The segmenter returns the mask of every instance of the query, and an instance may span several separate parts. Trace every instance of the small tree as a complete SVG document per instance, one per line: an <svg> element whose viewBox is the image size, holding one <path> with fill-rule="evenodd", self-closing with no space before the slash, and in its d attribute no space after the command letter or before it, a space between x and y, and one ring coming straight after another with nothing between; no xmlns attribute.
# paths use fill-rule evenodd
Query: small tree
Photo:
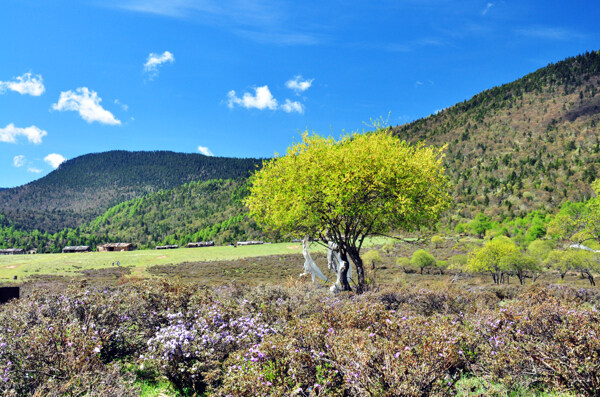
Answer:
<svg viewBox="0 0 600 397"><path fill-rule="evenodd" d="M436 261L434 257L429 253L425 250L421 249L414 252L411 259L411 264L415 267L420 269L420 273L423 274L424 269L428 268L428 269L433 267L436 265Z"/></svg>
<svg viewBox="0 0 600 397"><path fill-rule="evenodd" d="M370 250L363 255L363 263L369 264L371 265L371 269L375 269L376 263L381 263L382 260L380 252L376 250Z"/></svg>
<svg viewBox="0 0 600 397"><path fill-rule="evenodd" d="M524 254L519 251L515 251L501 258L499 265L501 270L517 276L521 285L523 285L526 277L537 279L536 275L541 274L541 269L538 263L534 258Z"/></svg>
<svg viewBox="0 0 600 397"><path fill-rule="evenodd" d="M365 270L367 280L365 281L369 284L374 284L376 279L376 264L382 262L382 258L380 252L376 250L371 250L362 255L363 263L367 265L367 267Z"/></svg>
<svg viewBox="0 0 600 397"><path fill-rule="evenodd" d="M500 236L488 242L481 248L471 253L468 258L467 267L468 270L474 272L489 272L491 275L494 283L499 284L502 282L503 268L499 264L504 257L518 252L518 247L508 237Z"/></svg>
<svg viewBox="0 0 600 397"><path fill-rule="evenodd" d="M438 270L439 270L440 274L444 274L444 270L448 268L449 264L448 261L444 260L437 260L435 266Z"/></svg>
<svg viewBox="0 0 600 397"><path fill-rule="evenodd" d="M482 213L478 213L475 218L468 224L473 234L475 234L480 238L484 237L486 231L492 229L492 224L490 220L487 216Z"/></svg>
<svg viewBox="0 0 600 397"><path fill-rule="evenodd" d="M458 254L453 256L448 259L448 269L458 271L462 273L465 269L467 264L467 256L463 254Z"/></svg>
<svg viewBox="0 0 600 397"><path fill-rule="evenodd" d="M414 273L414 269L412 269L412 265L410 259L406 257L400 257L396 258L396 264L400 267L402 268L405 273Z"/></svg>
<svg viewBox="0 0 600 397"><path fill-rule="evenodd" d="M301 142L292 145L284 156L265 161L262 168L251 176L250 194L245 201L253 217L264 227L299 236L308 235L337 244L343 264L340 273L342 290L351 290L346 276L350 259L354 262L357 272L357 291L362 293L365 283L363 264L360 253L363 243L368 236L384 234L397 229L411 230L417 227L432 225L450 205L449 182L444 172L442 150L421 144L411 145L395 137L388 130L379 130L373 133L345 135L340 141L315 135L303 134Z"/></svg>
<svg viewBox="0 0 600 397"><path fill-rule="evenodd" d="M527 248L527 253L532 257L539 263L542 263L548 256L556 244L551 240L536 240L531 242Z"/></svg>
<svg viewBox="0 0 600 397"><path fill-rule="evenodd" d="M595 254L586 250L570 249L565 251L555 250L551 251L544 263L549 266L549 267L559 272L561 278L563 281L568 271L579 271L581 275L587 278L591 285L596 286L592 272L598 270L598 263Z"/></svg>
<svg viewBox="0 0 600 397"><path fill-rule="evenodd" d="M437 235L431 238L431 242L437 250L438 247L439 248L444 241L442 237Z"/></svg>

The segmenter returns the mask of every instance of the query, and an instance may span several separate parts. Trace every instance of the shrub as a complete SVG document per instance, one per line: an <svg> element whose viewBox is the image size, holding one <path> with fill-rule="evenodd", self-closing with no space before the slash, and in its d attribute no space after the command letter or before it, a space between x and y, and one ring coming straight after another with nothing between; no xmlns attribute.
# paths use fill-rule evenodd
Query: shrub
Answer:
<svg viewBox="0 0 600 397"><path fill-rule="evenodd" d="M260 342L267 334L276 332L260 320L260 315L254 316L237 312L222 304L215 304L211 306L203 306L197 312L184 314L180 312L169 315L169 323L158 329L154 336L148 340L148 353L142 356L145 360L154 361L160 366L165 376L180 390L190 389L196 392L204 392L208 386L214 386L220 382L221 365L231 352Z"/></svg>
<svg viewBox="0 0 600 397"><path fill-rule="evenodd" d="M430 268L435 266L436 262L435 258L429 253L422 249L414 252L411 259L411 264L416 267L420 269L422 275L424 268Z"/></svg>

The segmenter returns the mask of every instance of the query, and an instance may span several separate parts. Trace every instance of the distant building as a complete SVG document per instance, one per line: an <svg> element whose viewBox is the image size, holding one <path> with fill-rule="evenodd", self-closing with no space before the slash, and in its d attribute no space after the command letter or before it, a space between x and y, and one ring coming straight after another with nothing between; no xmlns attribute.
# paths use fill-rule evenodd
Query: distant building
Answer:
<svg viewBox="0 0 600 397"><path fill-rule="evenodd" d="M7 249L0 249L0 255L14 255L25 254L25 250L24 249L16 248L11 248Z"/></svg>
<svg viewBox="0 0 600 397"><path fill-rule="evenodd" d="M90 252L91 250L89 246L67 246L63 248L62 252L65 253L73 253Z"/></svg>
<svg viewBox="0 0 600 397"><path fill-rule="evenodd" d="M29 250L26 252L29 254L37 254L37 249L34 248Z"/></svg>
<svg viewBox="0 0 600 397"><path fill-rule="evenodd" d="M155 250L156 249L158 250L165 249L177 249L178 247L178 245L165 245L163 246L156 246Z"/></svg>
<svg viewBox="0 0 600 397"><path fill-rule="evenodd" d="M134 249L134 247L132 243L108 243L106 244L100 245L97 247L97 251L100 252L104 252L125 251L130 251Z"/></svg>
<svg viewBox="0 0 600 397"><path fill-rule="evenodd" d="M204 242L193 242L188 243L186 247L189 248L206 247L215 246L214 241L208 241Z"/></svg>
<svg viewBox="0 0 600 397"><path fill-rule="evenodd" d="M241 241L237 242L238 247L239 246L252 245L257 245L264 244L264 242L262 241L256 241L252 240L254 241Z"/></svg>

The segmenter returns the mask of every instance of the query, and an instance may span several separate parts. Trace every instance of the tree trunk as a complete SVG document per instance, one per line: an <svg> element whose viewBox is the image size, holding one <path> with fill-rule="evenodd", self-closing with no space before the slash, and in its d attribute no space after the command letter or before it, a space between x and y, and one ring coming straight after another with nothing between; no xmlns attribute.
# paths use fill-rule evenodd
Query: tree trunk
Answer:
<svg viewBox="0 0 600 397"><path fill-rule="evenodd" d="M350 249L348 254L352 260L355 265L357 274L357 293L361 293L365 292L365 275L364 271L363 262L359 255L358 251Z"/></svg>
<svg viewBox="0 0 600 397"><path fill-rule="evenodd" d="M594 286L596 285L594 279L593 275L589 271L585 271L585 275L588 279L591 285Z"/></svg>
<svg viewBox="0 0 600 397"><path fill-rule="evenodd" d="M340 272L339 283L342 291L351 291L352 289L349 283L348 278L348 272L350 265L346 252L340 246L340 257L342 261L342 266Z"/></svg>
<svg viewBox="0 0 600 397"><path fill-rule="evenodd" d="M523 273L519 272L518 271L517 276L521 285L525 284L524 283L524 277Z"/></svg>

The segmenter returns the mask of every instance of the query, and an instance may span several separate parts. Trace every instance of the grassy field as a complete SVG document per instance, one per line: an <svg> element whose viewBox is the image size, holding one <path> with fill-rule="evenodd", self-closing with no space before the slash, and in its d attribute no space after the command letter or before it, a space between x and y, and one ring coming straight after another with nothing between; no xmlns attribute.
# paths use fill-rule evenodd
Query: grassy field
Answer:
<svg viewBox="0 0 600 397"><path fill-rule="evenodd" d="M33 276L39 276L46 275L75 277L84 275L89 272L103 269L124 270L128 274L140 277L150 277L151 273L147 272L148 268L159 265L176 265L185 263L228 262L249 258L301 254L302 246L298 243L278 243L250 246L223 246L196 248L182 248L170 250L141 250L125 252L102 252L54 254L20 255L6 255L0 256L0 283L7 283L14 282L14 276L17 276L17 282L24 281ZM384 238L375 238L370 240L366 246L381 245L388 240ZM303 259L298 258L297 269L293 273L299 273L302 269ZM310 252L324 252L323 248L314 244ZM120 262L120 269L117 269L117 262Z"/></svg>

